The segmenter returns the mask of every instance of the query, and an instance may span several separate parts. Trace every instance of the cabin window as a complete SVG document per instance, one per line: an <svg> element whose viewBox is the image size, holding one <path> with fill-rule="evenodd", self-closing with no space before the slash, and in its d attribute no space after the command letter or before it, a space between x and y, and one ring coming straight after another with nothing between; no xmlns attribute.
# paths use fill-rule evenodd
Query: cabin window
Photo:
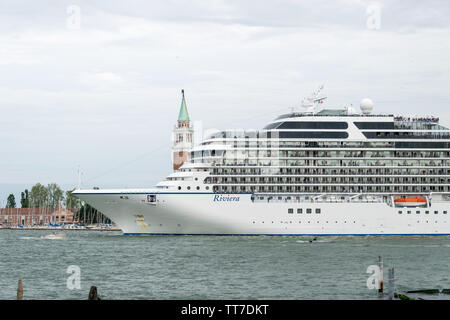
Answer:
<svg viewBox="0 0 450 320"><path fill-rule="evenodd" d="M420 211L416 211L416 214L420 214Z"/></svg>
<svg viewBox="0 0 450 320"><path fill-rule="evenodd" d="M443 214L447 214L447 211L443 211Z"/></svg>
<svg viewBox="0 0 450 320"><path fill-rule="evenodd" d="M402 214L402 213L401 209L399 212L398 210L398 214Z"/></svg>
<svg viewBox="0 0 450 320"><path fill-rule="evenodd" d="M289 214L292 214L293 213L293 209L291 208L289 208L288 211Z"/></svg>
<svg viewBox="0 0 450 320"><path fill-rule="evenodd" d="M434 211L434 214L438 214L438 211Z"/></svg>
<svg viewBox="0 0 450 320"><path fill-rule="evenodd" d="M147 201L150 202L156 202L156 195L147 195Z"/></svg>
<svg viewBox="0 0 450 320"><path fill-rule="evenodd" d="M311 214L312 213L312 209L310 208L309 207L306 211L307 214Z"/></svg>
<svg viewBox="0 0 450 320"><path fill-rule="evenodd" d="M321 210L322 209L319 208L315 209L315 213L318 214L322 213L321 212Z"/></svg>
<svg viewBox="0 0 450 320"><path fill-rule="evenodd" d="M411 214L411 210L410 212L408 209L407 214Z"/></svg>
<svg viewBox="0 0 450 320"><path fill-rule="evenodd" d="M297 210L297 214L302 214L303 213L302 208L298 208Z"/></svg>
<svg viewBox="0 0 450 320"><path fill-rule="evenodd" d="M425 214L429 214L429 211L427 210L426 209Z"/></svg>

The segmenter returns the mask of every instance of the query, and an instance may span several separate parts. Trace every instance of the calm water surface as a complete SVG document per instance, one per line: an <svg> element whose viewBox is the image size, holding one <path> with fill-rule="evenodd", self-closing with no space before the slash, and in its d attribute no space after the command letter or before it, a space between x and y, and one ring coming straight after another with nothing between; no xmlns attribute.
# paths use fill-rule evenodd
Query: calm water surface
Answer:
<svg viewBox="0 0 450 320"><path fill-rule="evenodd" d="M306 237L158 236L123 236L120 232L66 231L67 238L60 240L41 239L40 236L51 232L40 230L0 230L0 299L15 299L18 279L23 279L24 299L86 299L91 285L97 286L100 297L104 299L377 299L377 294L366 287L368 265L376 264L378 255L383 256L385 268L394 266L397 278L396 285L399 291L427 288L450 288L450 237L319 237L317 242L310 243ZM67 269L69 265L78 265L81 271L81 289L68 290L66 283L69 276Z"/></svg>

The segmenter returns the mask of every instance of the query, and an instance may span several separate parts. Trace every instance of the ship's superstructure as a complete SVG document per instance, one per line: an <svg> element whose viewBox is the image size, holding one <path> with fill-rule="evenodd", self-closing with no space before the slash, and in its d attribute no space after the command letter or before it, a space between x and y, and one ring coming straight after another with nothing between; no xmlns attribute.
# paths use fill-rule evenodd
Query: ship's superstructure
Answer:
<svg viewBox="0 0 450 320"><path fill-rule="evenodd" d="M189 160L154 189L138 190L79 190L76 194L111 218L128 234L253 234L280 235L373 235L396 234L450 234L450 220L447 213L450 208L450 130L439 124L439 118L432 116L395 116L391 114L372 114L373 104L368 98L361 101L361 112L357 113L353 108L317 110L326 98L318 91L303 102L306 112L293 112L282 115L258 131L232 130L213 133L191 150Z"/></svg>

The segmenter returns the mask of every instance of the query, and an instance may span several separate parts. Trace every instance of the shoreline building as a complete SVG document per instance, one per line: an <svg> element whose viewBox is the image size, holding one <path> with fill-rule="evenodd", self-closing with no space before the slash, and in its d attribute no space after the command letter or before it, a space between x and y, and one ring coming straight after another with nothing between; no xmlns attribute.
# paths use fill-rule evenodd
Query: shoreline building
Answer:
<svg viewBox="0 0 450 320"><path fill-rule="evenodd" d="M193 147L194 142L193 137L194 131L190 121L188 113L184 94L184 90L182 90L182 99L178 118L177 123L173 130L173 149L172 147L173 155L172 159L173 165L173 170L175 171L179 169L184 163L190 161L190 152Z"/></svg>
<svg viewBox="0 0 450 320"><path fill-rule="evenodd" d="M7 227L32 226L54 224L74 223L74 214L71 210L64 208L59 203L58 208L0 208L0 225Z"/></svg>

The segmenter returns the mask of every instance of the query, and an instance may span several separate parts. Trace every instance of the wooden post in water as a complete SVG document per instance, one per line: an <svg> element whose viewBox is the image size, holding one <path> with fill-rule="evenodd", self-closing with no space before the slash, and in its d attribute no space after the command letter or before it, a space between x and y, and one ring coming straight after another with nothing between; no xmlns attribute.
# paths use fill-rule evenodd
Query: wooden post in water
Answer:
<svg viewBox="0 0 450 320"><path fill-rule="evenodd" d="M17 298L17 300L23 300L23 289L22 280L18 280Z"/></svg>
<svg viewBox="0 0 450 320"><path fill-rule="evenodd" d="M379 276L379 282L378 291L379 293L383 293L383 261L381 256L379 256L379 261L378 263L380 271Z"/></svg>
<svg viewBox="0 0 450 320"><path fill-rule="evenodd" d="M388 269L389 276L388 277L388 298L389 300L393 300L394 296L395 285L394 268L394 267Z"/></svg>
<svg viewBox="0 0 450 320"><path fill-rule="evenodd" d="M91 286L88 298L88 300L101 300L98 296L97 290L96 286Z"/></svg>

